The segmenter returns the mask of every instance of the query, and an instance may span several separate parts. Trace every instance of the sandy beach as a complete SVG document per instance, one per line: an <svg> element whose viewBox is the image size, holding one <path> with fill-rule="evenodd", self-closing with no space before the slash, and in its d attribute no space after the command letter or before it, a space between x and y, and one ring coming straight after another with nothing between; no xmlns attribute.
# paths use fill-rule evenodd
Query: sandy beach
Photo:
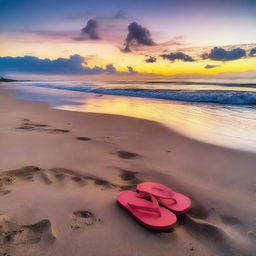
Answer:
<svg viewBox="0 0 256 256"><path fill-rule="evenodd" d="M45 255L64 256L101 256L140 256L144 255L151 256L229 256L251 256L256 255L256 178L255 173L256 159L255 154L210 145L187 138L155 122L146 120L114 115L75 112L52 109L45 103L16 100L11 95L11 91L0 90L0 237L0 255L23 256L41 256ZM191 211L178 217L178 225L168 232L151 232L139 224L122 209L117 206L115 199L120 191L128 189L135 190L137 184L143 181L159 182L189 196L193 203Z"/></svg>

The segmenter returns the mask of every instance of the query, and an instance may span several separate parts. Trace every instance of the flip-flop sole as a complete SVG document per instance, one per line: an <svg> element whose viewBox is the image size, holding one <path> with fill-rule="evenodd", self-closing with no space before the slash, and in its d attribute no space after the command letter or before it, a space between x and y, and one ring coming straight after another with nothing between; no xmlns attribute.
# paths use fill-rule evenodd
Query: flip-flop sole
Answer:
<svg viewBox="0 0 256 256"><path fill-rule="evenodd" d="M161 216L160 216L154 212L151 212L144 209L134 208L129 205L130 204L136 205L139 207L147 207L152 208L152 202L146 200L142 198L136 197L139 195L138 194L132 191L122 191L117 197L117 203L123 208L127 211L139 222L143 225L150 229L155 230L161 231L162 230L166 230L170 229L175 226L177 222L177 218L174 214L163 207L159 206L159 211L160 209Z"/></svg>

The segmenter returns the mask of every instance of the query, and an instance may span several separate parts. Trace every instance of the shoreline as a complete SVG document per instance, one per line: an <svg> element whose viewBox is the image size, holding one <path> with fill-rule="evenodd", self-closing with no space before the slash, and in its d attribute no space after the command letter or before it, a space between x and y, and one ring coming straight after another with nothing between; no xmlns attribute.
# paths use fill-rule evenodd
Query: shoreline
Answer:
<svg viewBox="0 0 256 256"><path fill-rule="evenodd" d="M134 119L153 123L159 125L163 129L175 134L186 140L197 143L207 146L214 147L217 149L221 149L238 153L251 155L255 156L256 154L253 150L246 150L242 148L240 149L235 147L222 145L216 143L216 144L209 142L208 142L204 139L201 140L196 138L189 135L184 132L180 132L178 128L174 128L169 125L168 125L163 122L151 119L140 117L124 115L120 114L102 113L97 112L81 111L74 109L70 109L55 107L50 106L50 104L44 101L35 100L29 99L19 99L12 95L11 95L13 91L14 93L18 91L16 88L0 88L0 93L5 92L12 98L16 101L27 102L31 102L37 104L42 104L47 108L58 111L71 112L78 113L82 115L84 114L93 115L114 116L123 118ZM89 95L94 95L94 93L85 93ZM114 95L104 95L107 96L116 96ZM127 96L122 96L125 97Z"/></svg>
<svg viewBox="0 0 256 256"><path fill-rule="evenodd" d="M228 148L238 149L237 150L256 153L256 149L254 135L256 136L255 129L256 121L253 119L256 113L254 108L238 107L232 105L226 107L220 104L206 103L208 104L201 104L175 101L157 100L124 96L114 96L102 94L98 95L94 93L87 93L64 90L43 88L39 86L27 86L26 82L20 87L16 85L3 86L2 88L12 88L16 90L13 94L17 99L32 100L46 102L53 108L83 112L102 113L127 116L149 120L158 122L187 137L207 143Z"/></svg>
<svg viewBox="0 0 256 256"><path fill-rule="evenodd" d="M255 154L203 143L179 134L157 122L124 116L80 112L52 109L46 103L18 100L11 97L9 91L0 89L0 141L1 194L0 198L2 206L0 220L5 228L6 219L18 226L37 224L44 220L41 231L34 234L31 228L24 234L13 235L11 241L3 245L4 250L12 255L50 255L85 255L135 255L172 255L212 255L252 255L255 251L256 224L254 218L256 211L256 206L252 204L256 194L255 181L255 169L256 163ZM160 182L192 197L193 204L191 212L180 218L177 226L172 233L155 234L145 230L115 205L115 198L119 191L129 188L134 189L137 183L146 180ZM81 211L93 213L84 219ZM32 244L28 241L35 240L35 236L40 238L38 242ZM24 242L15 243L18 238ZM219 241L217 245L215 239Z"/></svg>

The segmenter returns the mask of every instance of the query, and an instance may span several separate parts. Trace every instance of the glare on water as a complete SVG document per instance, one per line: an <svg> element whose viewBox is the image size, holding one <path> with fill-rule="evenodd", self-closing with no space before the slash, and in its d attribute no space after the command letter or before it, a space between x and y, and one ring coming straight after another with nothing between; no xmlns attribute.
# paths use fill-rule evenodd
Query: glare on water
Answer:
<svg viewBox="0 0 256 256"><path fill-rule="evenodd" d="M61 106L60 108L64 109L80 111L123 115L157 121L182 133L193 138L214 144L252 151L256 151L256 108L233 106L214 104L196 104L176 102L172 102L163 100L148 99L114 96L104 96L100 97L91 97L84 99L83 105L77 105Z"/></svg>

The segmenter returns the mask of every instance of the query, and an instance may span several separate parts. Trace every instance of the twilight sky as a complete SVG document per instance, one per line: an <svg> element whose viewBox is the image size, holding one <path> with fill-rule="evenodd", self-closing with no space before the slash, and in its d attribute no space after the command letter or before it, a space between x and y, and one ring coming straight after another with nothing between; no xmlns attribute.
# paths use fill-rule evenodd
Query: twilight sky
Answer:
<svg viewBox="0 0 256 256"><path fill-rule="evenodd" d="M255 31L256 23L256 1L250 0L133 0L126 1L116 0L0 0L0 75L21 74L92 76L93 75L125 76L180 75L193 74L206 75L228 73L242 76L247 73L256 71L256 35Z"/></svg>

